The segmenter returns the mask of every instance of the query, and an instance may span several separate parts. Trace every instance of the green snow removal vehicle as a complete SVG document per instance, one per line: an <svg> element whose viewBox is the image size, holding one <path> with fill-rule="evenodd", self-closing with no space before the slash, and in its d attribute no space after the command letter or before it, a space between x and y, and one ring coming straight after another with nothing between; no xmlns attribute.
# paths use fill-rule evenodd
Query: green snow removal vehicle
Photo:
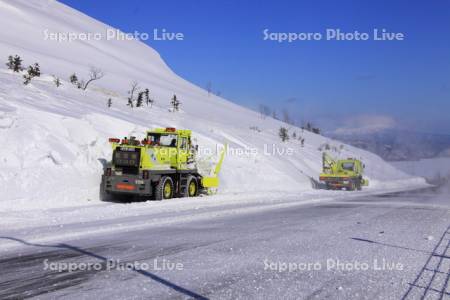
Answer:
<svg viewBox="0 0 450 300"><path fill-rule="evenodd" d="M324 152L323 155L323 170L319 177L320 181L324 183L327 189L344 189L352 191L357 190L361 190L363 186L368 186L368 180L363 178L363 172L365 167L363 163L359 160L353 158L349 158L344 160L334 160L331 156Z"/></svg>
<svg viewBox="0 0 450 300"><path fill-rule="evenodd" d="M111 161L106 167L102 179L100 192L103 199L116 195L142 196L159 200L177 197L193 197L203 193L210 193L216 190L219 185L218 175L223 161L226 148L222 150L218 163L208 176L203 176L197 171L196 155L197 147L192 145L191 130L181 130L173 128L158 128L146 132L146 137L141 142L134 137L121 139L111 137L108 141L112 144L113 152Z"/></svg>

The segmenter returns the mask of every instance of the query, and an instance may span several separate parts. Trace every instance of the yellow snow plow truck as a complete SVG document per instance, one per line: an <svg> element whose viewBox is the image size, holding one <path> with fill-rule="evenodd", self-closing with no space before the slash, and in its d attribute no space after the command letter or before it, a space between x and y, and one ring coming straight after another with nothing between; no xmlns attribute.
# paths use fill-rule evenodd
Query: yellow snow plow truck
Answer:
<svg viewBox="0 0 450 300"><path fill-rule="evenodd" d="M326 189L344 189L352 191L357 190L361 190L363 186L368 186L368 180L363 178L363 173L365 166L361 161L356 159L350 158L343 160L334 160L331 156L324 152L323 155L323 169L321 174L319 178L321 182L325 184Z"/></svg>
<svg viewBox="0 0 450 300"><path fill-rule="evenodd" d="M197 169L196 157L197 147L192 145L191 130L178 130L174 128L157 128L146 132L145 138L141 141L133 137L120 139L114 138L109 139L113 149L112 160L105 168L102 178L100 190L101 198L105 200L115 195L139 196L159 200L177 197L194 197L203 192L208 193L218 188L219 184L218 174L224 158L225 148L221 152L219 161L208 176L202 176Z"/></svg>

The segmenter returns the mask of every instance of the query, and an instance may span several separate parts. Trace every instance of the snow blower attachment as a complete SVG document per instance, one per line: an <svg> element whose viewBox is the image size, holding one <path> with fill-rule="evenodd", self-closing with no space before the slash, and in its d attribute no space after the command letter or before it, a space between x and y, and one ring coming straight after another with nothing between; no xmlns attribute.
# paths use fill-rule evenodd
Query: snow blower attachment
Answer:
<svg viewBox="0 0 450 300"><path fill-rule="evenodd" d="M227 150L227 144L225 144L225 146L222 150L219 159L218 163L215 166L210 172L210 174L211 175L202 177L202 186L206 189L208 194L212 194L216 193L219 186L219 179L218 175L220 171L224 158L225 154Z"/></svg>
<svg viewBox="0 0 450 300"><path fill-rule="evenodd" d="M134 196L151 197L157 200L168 199L176 197L194 197L202 193L209 194L217 190L219 183L218 175L224 158L226 147L221 153L219 161L209 176L202 176L197 169L196 153L197 147L192 146L191 135L191 130L178 130L174 128L157 128L146 133L146 137L141 141L133 137L120 139L116 138L109 139L113 149L112 160L103 173L101 185L101 197L105 198L117 194Z"/></svg>
<svg viewBox="0 0 450 300"><path fill-rule="evenodd" d="M344 188L352 191L357 190L361 190L363 186L368 186L369 183L368 180L363 178L363 172L365 167L363 163L359 160L351 158L344 160L334 160L331 156L324 152L323 155L323 170L319 177L320 181L324 183L327 189L340 189Z"/></svg>

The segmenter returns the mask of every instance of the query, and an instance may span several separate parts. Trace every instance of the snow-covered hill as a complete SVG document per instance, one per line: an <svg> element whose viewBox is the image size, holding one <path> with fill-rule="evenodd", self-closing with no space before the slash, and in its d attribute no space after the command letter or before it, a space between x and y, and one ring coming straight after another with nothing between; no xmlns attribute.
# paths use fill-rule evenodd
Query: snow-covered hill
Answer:
<svg viewBox="0 0 450 300"><path fill-rule="evenodd" d="M446 157L438 157L430 159L422 159L414 161L397 161L391 162L392 165L401 170L413 176L420 176L426 178L430 182L437 185L446 182L450 181L450 158Z"/></svg>
<svg viewBox="0 0 450 300"><path fill-rule="evenodd" d="M345 132L339 131L328 134L329 137L337 139L357 147L370 151L379 155L386 160L391 161L403 161L416 160L425 158L446 157L450 156L450 135L425 133L389 128L391 129L373 130L364 130Z"/></svg>
<svg viewBox="0 0 450 300"><path fill-rule="evenodd" d="M2 68L0 72L0 137L4 145L0 149L0 210L80 205L98 203L98 188L103 162L111 156L108 137L120 137L132 134L140 137L147 128L169 126L192 129L201 148L215 149L217 145L228 143L230 147L221 173L222 187L220 191L222 195L270 191L294 193L312 189L311 178L317 178L321 168L321 151L327 143L333 156L362 158L366 165L366 174L371 182L370 190L424 184L421 178L413 178L394 168L375 155L308 132L290 126L290 133L296 132L305 139L305 146L301 148L300 141L292 139L286 143L281 143L278 137L278 128L287 125L270 118L262 119L259 114L215 96L208 96L207 92L181 78L168 68L156 51L139 41L83 40L59 42L45 39L45 32L105 33L108 26L55 1L1 0L0 5L0 27L9 29L0 31L0 57L6 62L8 55L21 55L26 66L38 61L43 75L24 87L21 75ZM154 107L130 108L126 105L126 93L132 81L137 81L142 88L149 88L155 103ZM84 91L76 88L66 80L74 72L85 79L91 65L102 69L107 75ZM168 112L170 98L175 92L182 103L181 112ZM62 87L56 88L51 75L63 78ZM109 96L114 101L111 109L106 104ZM201 158L205 159L210 156L205 152ZM292 154L286 153L287 148L292 149Z"/></svg>

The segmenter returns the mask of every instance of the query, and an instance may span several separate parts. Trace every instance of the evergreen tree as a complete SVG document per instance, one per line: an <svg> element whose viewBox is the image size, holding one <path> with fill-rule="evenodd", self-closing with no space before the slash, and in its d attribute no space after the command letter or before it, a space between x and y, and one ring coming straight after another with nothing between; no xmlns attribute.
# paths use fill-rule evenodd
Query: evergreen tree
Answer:
<svg viewBox="0 0 450 300"><path fill-rule="evenodd" d="M40 72L40 68L38 63L35 63L32 67L31 64L28 68L27 72L28 73L23 76L24 80L25 78L24 84L26 85L30 82L32 78L37 77L39 77L41 73Z"/></svg>
<svg viewBox="0 0 450 300"><path fill-rule="evenodd" d="M78 87L78 78L76 74L74 72L69 78L70 82L76 86Z"/></svg>
<svg viewBox="0 0 450 300"><path fill-rule="evenodd" d="M13 70L15 72L19 72L23 71L22 63L22 59L17 55L13 56L15 57L9 56L8 59L8 63L6 64L8 68L9 69Z"/></svg>
<svg viewBox="0 0 450 300"><path fill-rule="evenodd" d="M15 55L17 56L14 56L12 63L13 61L13 69L11 69L15 72L19 72L23 71L22 64L22 60L19 55Z"/></svg>
<svg viewBox="0 0 450 300"><path fill-rule="evenodd" d="M282 142L284 142L288 140L289 140L289 138L288 129L284 127L280 127L279 132L279 137L281 138Z"/></svg>
<svg viewBox="0 0 450 300"><path fill-rule="evenodd" d="M150 98L149 93L149 91L147 87L144 91L145 100L147 107L150 103L150 107L152 107L154 100Z"/></svg>
<svg viewBox="0 0 450 300"><path fill-rule="evenodd" d="M7 69L13 70L14 68L14 59L12 55L11 55L9 56L8 57L8 63L7 61L6 66L9 68Z"/></svg>
<svg viewBox="0 0 450 300"><path fill-rule="evenodd" d="M30 82L32 78L29 74L24 74L26 75L23 75L24 80L25 79L23 83L25 84L23 85L28 85Z"/></svg>
<svg viewBox="0 0 450 300"><path fill-rule="evenodd" d="M39 64L37 63L35 63L34 66L33 70L35 78L36 77L40 77L41 73Z"/></svg>
<svg viewBox="0 0 450 300"><path fill-rule="evenodd" d="M141 107L143 104L143 100L144 92L139 92L138 95L136 102L136 107Z"/></svg>
<svg viewBox="0 0 450 300"><path fill-rule="evenodd" d="M178 97L174 94L173 98L171 100L171 104L174 112L179 110L179 107L181 103L180 102L177 98Z"/></svg>

